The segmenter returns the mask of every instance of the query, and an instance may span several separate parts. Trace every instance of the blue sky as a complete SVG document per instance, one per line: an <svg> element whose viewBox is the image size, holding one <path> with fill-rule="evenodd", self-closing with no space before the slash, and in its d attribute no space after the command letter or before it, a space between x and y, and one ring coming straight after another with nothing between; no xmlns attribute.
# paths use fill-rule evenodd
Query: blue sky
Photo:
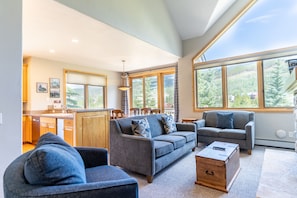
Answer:
<svg viewBox="0 0 297 198"><path fill-rule="evenodd" d="M231 27L205 54L206 60L210 60L229 57L263 51L282 48L286 47L297 46L297 0L259 0Z"/></svg>

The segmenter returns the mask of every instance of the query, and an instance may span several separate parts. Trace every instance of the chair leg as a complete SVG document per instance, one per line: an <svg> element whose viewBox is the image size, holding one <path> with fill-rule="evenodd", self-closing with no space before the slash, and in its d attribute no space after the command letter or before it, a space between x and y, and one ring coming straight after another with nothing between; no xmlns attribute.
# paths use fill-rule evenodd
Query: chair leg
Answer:
<svg viewBox="0 0 297 198"><path fill-rule="evenodd" d="M145 176L147 177L147 181L148 183L152 183L153 181L153 176Z"/></svg>
<svg viewBox="0 0 297 198"><path fill-rule="evenodd" d="M252 150L250 149L248 149L247 152L250 156L252 154Z"/></svg>

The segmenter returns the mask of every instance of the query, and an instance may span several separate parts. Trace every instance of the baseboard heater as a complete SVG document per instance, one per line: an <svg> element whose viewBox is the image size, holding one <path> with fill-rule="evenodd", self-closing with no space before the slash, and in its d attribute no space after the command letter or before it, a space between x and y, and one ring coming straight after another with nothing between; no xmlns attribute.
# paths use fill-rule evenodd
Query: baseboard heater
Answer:
<svg viewBox="0 0 297 198"><path fill-rule="evenodd" d="M268 139L266 139L256 138L255 143L257 145L270 146L284 148L295 149L295 142L282 140Z"/></svg>

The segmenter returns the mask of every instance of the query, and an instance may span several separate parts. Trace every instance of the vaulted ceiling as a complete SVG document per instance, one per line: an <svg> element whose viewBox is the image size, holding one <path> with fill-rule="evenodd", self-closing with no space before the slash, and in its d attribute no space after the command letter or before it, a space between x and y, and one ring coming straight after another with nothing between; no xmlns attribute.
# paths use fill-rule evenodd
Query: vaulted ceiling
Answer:
<svg viewBox="0 0 297 198"><path fill-rule="evenodd" d="M23 51L24 57L31 56L69 63L79 65L99 68L114 71L122 71L122 60L126 60L125 71L130 71L169 64L177 62L180 56L151 44L113 27L66 6L56 1L50 0L44 0L40 1L34 0L25 0L23 3ZM172 21L179 35L181 41L197 37L203 36L216 21L234 4L235 0L163 0Z"/></svg>

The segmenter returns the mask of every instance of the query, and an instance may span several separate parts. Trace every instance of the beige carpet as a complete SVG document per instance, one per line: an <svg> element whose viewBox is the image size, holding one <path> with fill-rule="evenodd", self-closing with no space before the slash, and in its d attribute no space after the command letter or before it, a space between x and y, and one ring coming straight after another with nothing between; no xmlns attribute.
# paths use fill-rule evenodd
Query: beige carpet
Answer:
<svg viewBox="0 0 297 198"><path fill-rule="evenodd" d="M145 176L128 172L132 176L138 180L139 188L139 198L166 198L170 197L179 198L240 198L255 198L258 186L258 182L260 177L264 153L265 147L260 146L256 146L253 151L252 155L248 155L246 151L242 151L240 154L240 165L241 169L230 190L228 193L195 184L196 178L196 169L195 154L203 148L199 146L199 147L195 152L191 152L183 158L157 175L154 179L153 183L150 184L146 182Z"/></svg>
<svg viewBox="0 0 297 198"><path fill-rule="evenodd" d="M284 150L269 149L265 149L264 160L262 168L262 171L259 184L257 193L257 197L262 198L293 198L297 197L297 153L293 151L289 150L283 151Z"/></svg>

